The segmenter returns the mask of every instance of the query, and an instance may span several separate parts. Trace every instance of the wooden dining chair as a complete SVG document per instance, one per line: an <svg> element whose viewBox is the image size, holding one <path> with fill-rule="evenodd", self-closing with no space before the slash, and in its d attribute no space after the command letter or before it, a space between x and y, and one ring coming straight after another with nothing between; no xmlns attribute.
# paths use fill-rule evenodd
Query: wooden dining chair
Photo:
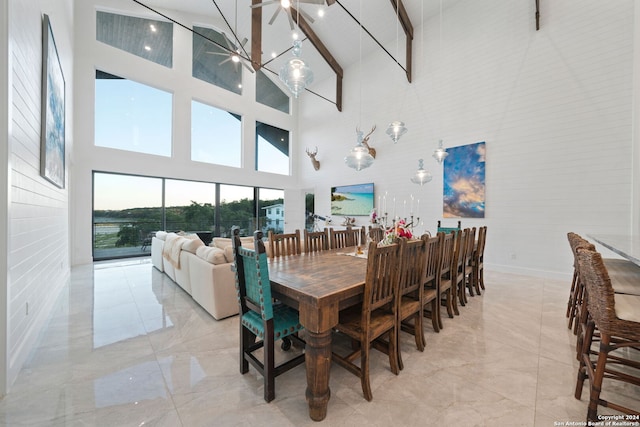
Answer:
<svg viewBox="0 0 640 427"><path fill-rule="evenodd" d="M304 233L304 253L316 252L330 249L329 248L329 238L328 229L325 227L323 231L311 232L305 229L303 235Z"/></svg>
<svg viewBox="0 0 640 427"><path fill-rule="evenodd" d="M456 233L462 229L461 227L461 223L460 219L457 223L457 227L451 227L443 226L440 220L438 220L437 223L437 232L451 233L452 232Z"/></svg>
<svg viewBox="0 0 640 427"><path fill-rule="evenodd" d="M398 364L400 371L404 367L401 355L400 336L401 330L414 335L417 349L422 352L425 347L425 340L423 324L424 288L424 271L426 264L426 239L413 240L409 241L405 238L400 238L400 244L399 255L400 259L399 286L396 311L398 316L398 342L397 346Z"/></svg>
<svg viewBox="0 0 640 427"><path fill-rule="evenodd" d="M255 231L254 236L254 250L242 247L237 227L233 232L232 242L234 255L235 286L240 309L240 371L242 375L249 371L249 363L264 377L264 401L269 402L275 398L275 377L305 362L304 352L276 366L275 362L275 341L280 340L293 340L304 346L304 342L298 338L297 333L303 328L299 321L298 311L283 304L273 304L271 296L271 288L269 279L268 264L262 231ZM257 357L255 353L262 353L262 361ZM289 345L282 345L285 350Z"/></svg>
<svg viewBox="0 0 640 427"><path fill-rule="evenodd" d="M378 226L369 226L368 235L369 237L372 241L377 243L383 240L384 236L384 229Z"/></svg>
<svg viewBox="0 0 640 427"><path fill-rule="evenodd" d="M292 233L282 233L276 234L270 229L268 233L269 253L269 257L273 258L290 255L297 255L301 254L302 250L300 235L300 231L297 229Z"/></svg>
<svg viewBox="0 0 640 427"><path fill-rule="evenodd" d="M454 318L453 304L455 300L454 288L452 284L452 265L454 260L456 239L457 233L445 233L443 239L441 249L439 274L437 279L439 282L438 287L440 303L445 305L447 312L449 318ZM441 311L441 306L438 307L438 321L439 329L443 329L443 325Z"/></svg>
<svg viewBox="0 0 640 427"><path fill-rule="evenodd" d="M625 349L640 348L640 315L637 309L640 305L640 296L615 293L606 267L600 253L580 247L577 254L578 273L588 296L586 304L589 317L585 338L581 347L579 368L575 392L576 400L581 398L584 381L588 378L590 394L587 415L587 422L601 421L597 415L598 406L603 406L630 415L637 415L640 411L640 402L635 399L635 408L630 408L603 398L603 379L620 381L640 387L640 362ZM597 352L591 351L595 330L599 331L599 344ZM617 367L611 370L612 365Z"/></svg>
<svg viewBox="0 0 640 427"><path fill-rule="evenodd" d="M477 294L480 294L480 289L485 290L484 277L484 254L486 243L487 226L483 226L478 229L478 236L476 249L474 252L472 263L472 284Z"/></svg>
<svg viewBox="0 0 640 427"><path fill-rule="evenodd" d="M330 246L331 249L336 249L364 244L366 241L366 231L364 226L355 228L349 227L341 230L337 230L333 228L329 228Z"/></svg>
<svg viewBox="0 0 640 427"><path fill-rule="evenodd" d="M391 371L395 374L399 374L397 346L397 329L396 296L398 292L399 254L400 246L396 243L380 247L375 243L371 241L368 251L366 274L362 304L342 310L339 314L339 322L335 329L339 333L344 334L351 339L357 348L346 356L333 352L333 360L338 364L360 378L364 396L366 400L371 401L372 397L369 375L370 351L373 342L378 339L387 336L385 353L388 353ZM360 358L359 365L353 362Z"/></svg>
<svg viewBox="0 0 640 427"><path fill-rule="evenodd" d="M466 305L466 274L465 261L470 230L467 228L456 234L456 245L454 258L451 275L452 279L452 286L455 290L457 301L454 301L454 310L456 314L460 314L457 310L457 305L464 306Z"/></svg>
<svg viewBox="0 0 640 427"><path fill-rule="evenodd" d="M477 249L476 234L476 228L472 227L469 231L469 235L467 239L467 245L464 260L464 267L465 271L464 276L464 283L462 291L465 303L467 302L466 293L468 289L470 297L476 294L480 295L480 288L478 288L477 292L474 292L473 279L473 261L475 253Z"/></svg>
<svg viewBox="0 0 640 427"><path fill-rule="evenodd" d="M420 238L426 241L426 246L425 250L426 254L424 274L423 282L424 286L423 295L423 316L431 319L433 328L435 332L440 332L439 321L440 299L439 280L441 265L442 248L444 237L444 233L440 233L432 237L426 234Z"/></svg>

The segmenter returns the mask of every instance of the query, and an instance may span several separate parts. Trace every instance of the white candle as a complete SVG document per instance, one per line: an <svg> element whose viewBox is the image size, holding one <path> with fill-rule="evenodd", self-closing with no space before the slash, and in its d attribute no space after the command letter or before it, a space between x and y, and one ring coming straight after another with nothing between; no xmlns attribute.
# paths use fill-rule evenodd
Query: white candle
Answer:
<svg viewBox="0 0 640 427"><path fill-rule="evenodd" d="M420 202L418 198L417 200L417 207L416 212L419 217L419 204Z"/></svg>
<svg viewBox="0 0 640 427"><path fill-rule="evenodd" d="M378 210L382 210L381 200L381 196L379 194L378 201Z"/></svg>
<svg viewBox="0 0 640 427"><path fill-rule="evenodd" d="M406 218L406 204L407 206L406 198L403 202L403 217Z"/></svg>
<svg viewBox="0 0 640 427"><path fill-rule="evenodd" d="M414 197L413 195L409 196L411 197L410 214L410 216L413 216L414 211L413 207L414 209Z"/></svg>
<svg viewBox="0 0 640 427"><path fill-rule="evenodd" d="M393 219L397 218L396 217L396 200L394 196L393 201Z"/></svg>

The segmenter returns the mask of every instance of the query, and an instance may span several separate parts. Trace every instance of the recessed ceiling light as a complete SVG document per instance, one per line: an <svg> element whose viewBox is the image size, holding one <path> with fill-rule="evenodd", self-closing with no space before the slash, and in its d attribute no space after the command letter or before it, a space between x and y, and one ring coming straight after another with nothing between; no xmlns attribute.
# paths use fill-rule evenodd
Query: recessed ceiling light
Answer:
<svg viewBox="0 0 640 427"><path fill-rule="evenodd" d="M144 48L146 51L151 51L151 47L147 45L145 45Z"/></svg>
<svg viewBox="0 0 640 427"><path fill-rule="evenodd" d="M273 58L276 58L277 56L277 54L274 50L271 54L272 59Z"/></svg>
<svg viewBox="0 0 640 427"><path fill-rule="evenodd" d="M320 8L317 13L317 16L321 18L324 17L325 13L324 9Z"/></svg>
<svg viewBox="0 0 640 427"><path fill-rule="evenodd" d="M150 25L150 29L152 32L156 32L157 30L155 26L156 25L150 24L149 27Z"/></svg>

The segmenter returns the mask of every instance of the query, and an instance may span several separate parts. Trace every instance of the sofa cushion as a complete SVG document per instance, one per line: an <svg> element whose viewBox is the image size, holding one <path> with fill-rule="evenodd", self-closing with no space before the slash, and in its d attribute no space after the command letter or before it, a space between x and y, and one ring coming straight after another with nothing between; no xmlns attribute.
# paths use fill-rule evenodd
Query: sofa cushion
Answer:
<svg viewBox="0 0 640 427"><path fill-rule="evenodd" d="M210 246L219 248L224 249L227 247L232 247L232 243L231 238L214 237L211 241ZM253 236L247 236L243 237L240 237L241 242L242 246L249 246L249 245L253 246Z"/></svg>
<svg viewBox="0 0 640 427"><path fill-rule="evenodd" d="M191 253L196 254L197 249L200 247L205 246L203 242L198 238L194 239L185 239L185 240L182 246L182 250L187 251Z"/></svg>
<svg viewBox="0 0 640 427"><path fill-rule="evenodd" d="M155 235L155 237L159 239L164 241L165 240L168 233L165 231L157 231Z"/></svg>
<svg viewBox="0 0 640 427"><path fill-rule="evenodd" d="M196 251L196 255L206 261L214 265L223 264L227 263L224 250L216 247L208 247L203 245L198 247Z"/></svg>

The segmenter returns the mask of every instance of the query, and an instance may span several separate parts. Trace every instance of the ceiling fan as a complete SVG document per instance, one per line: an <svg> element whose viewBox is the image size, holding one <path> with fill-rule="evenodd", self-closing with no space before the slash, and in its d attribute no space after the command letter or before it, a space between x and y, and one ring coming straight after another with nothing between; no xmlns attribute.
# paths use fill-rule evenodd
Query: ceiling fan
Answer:
<svg viewBox="0 0 640 427"><path fill-rule="evenodd" d="M246 63L246 59L242 56L241 51L244 47L248 40L246 37L241 41L239 46L231 42L227 35L222 31L222 35L228 47L227 52L217 52L207 51L206 53L213 55L226 56L228 57L217 64L220 65L231 61L234 66L236 71L238 71L238 62L253 74L254 72L253 68Z"/></svg>
<svg viewBox="0 0 640 427"><path fill-rule="evenodd" d="M294 22L291 10L291 6L294 0L268 0L261 3L249 6L252 8L257 8L276 3L279 5L276 10L272 16L269 22L270 26L273 23L281 11L284 11L287 15L289 23L291 30L294 30ZM325 0L295 0L296 3L317 4L324 4ZM315 20L307 13L302 10L298 7L297 13L298 11L305 19L311 23Z"/></svg>

